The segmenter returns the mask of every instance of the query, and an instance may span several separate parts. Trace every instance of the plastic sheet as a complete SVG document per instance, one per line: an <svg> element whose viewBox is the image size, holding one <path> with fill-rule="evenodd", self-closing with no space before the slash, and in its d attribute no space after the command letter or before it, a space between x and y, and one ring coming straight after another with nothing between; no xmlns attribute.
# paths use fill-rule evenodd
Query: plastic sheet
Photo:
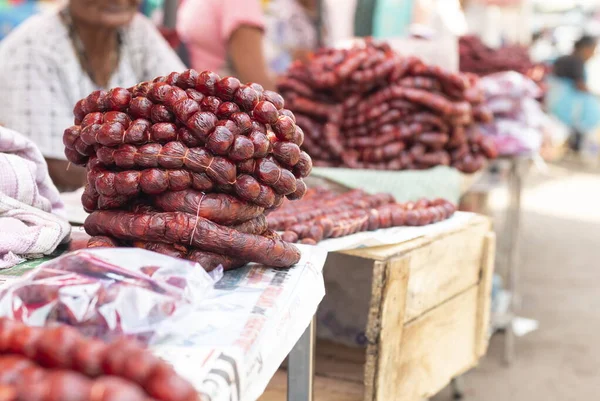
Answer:
<svg viewBox="0 0 600 401"><path fill-rule="evenodd" d="M494 115L494 121L488 124L483 124L479 127L484 134L492 136L501 155L514 155L522 153L539 152L544 140L544 129L549 123L549 116L543 111L539 102L534 99L541 97L541 91L534 81L519 73L511 71L492 74L480 79L479 84L485 95L485 105Z"/></svg>
<svg viewBox="0 0 600 401"><path fill-rule="evenodd" d="M43 264L21 279L0 292L0 315L19 320L31 326L46 326L58 322L74 326L84 334L109 341L119 336L133 337L145 343L152 344L175 332L176 326L171 323L190 311L211 292L214 285L222 276L222 268L207 274L199 264L135 248L109 248L103 249L87 249L69 253Z"/></svg>

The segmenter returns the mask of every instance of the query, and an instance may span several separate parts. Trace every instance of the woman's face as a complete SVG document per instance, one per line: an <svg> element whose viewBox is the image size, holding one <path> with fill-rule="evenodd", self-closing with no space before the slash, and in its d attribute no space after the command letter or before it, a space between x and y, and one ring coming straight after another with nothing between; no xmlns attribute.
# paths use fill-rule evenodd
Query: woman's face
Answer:
<svg viewBox="0 0 600 401"><path fill-rule="evenodd" d="M69 5L72 16L76 19L92 25L102 26L108 28L118 28L128 24L132 20L139 8L141 0L70 0Z"/></svg>

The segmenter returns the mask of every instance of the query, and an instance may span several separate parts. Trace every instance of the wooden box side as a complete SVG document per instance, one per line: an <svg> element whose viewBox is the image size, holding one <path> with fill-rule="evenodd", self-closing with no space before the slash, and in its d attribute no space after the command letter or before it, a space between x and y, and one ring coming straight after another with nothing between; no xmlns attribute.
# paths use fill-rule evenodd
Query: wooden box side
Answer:
<svg viewBox="0 0 600 401"><path fill-rule="evenodd" d="M485 242L485 247L482 260L482 266L481 279L479 283L478 303L476 337L477 345L475 357L478 359L484 356L488 349L490 334L491 302L491 296L495 263L496 241L496 236L494 232L491 232L486 235Z"/></svg>
<svg viewBox="0 0 600 401"><path fill-rule="evenodd" d="M409 323L404 328L401 340L401 351L392 365L380 369L384 376L390 371L394 371L394 377L398 378L392 391L384 393L378 390L376 400L381 401L393 399L400 401L419 401L435 394L445 387L452 378L465 372L474 366L477 361L475 357L477 346L476 338L477 330L477 310L478 286L474 286L466 291ZM386 383L386 378L380 376L380 382ZM381 352L385 354L385 347Z"/></svg>
<svg viewBox="0 0 600 401"><path fill-rule="evenodd" d="M479 282L482 269L482 259L484 252L485 238L490 229L489 220L487 224L466 225L462 230L439 237L436 241L412 250L410 254L409 278L407 291L406 310L403 321L408 322L420 316L424 313Z"/></svg>
<svg viewBox="0 0 600 401"><path fill-rule="evenodd" d="M365 368L365 385L364 400L369 401L389 399L394 399L396 384L399 379L399 372L395 367L401 351L407 290L409 278L410 255L406 255L389 261L383 266L384 270L378 275L374 275L373 284L379 282L378 286L381 290L378 300L374 299L371 303L370 314L368 322L369 326L367 330L377 341L370 342L367 348Z"/></svg>
<svg viewBox="0 0 600 401"><path fill-rule="evenodd" d="M417 401L437 393L453 378L474 366L487 349L491 284L492 280L495 238L494 234L489 232L489 224L469 227L388 261L385 269L380 275L378 287L384 289L379 298L379 309L372 300L369 324L379 331L378 341L370 344L367 350L365 370L365 401L407 400ZM444 256L445 252L451 253L461 241L468 244L461 251L469 257ZM411 287L415 277L428 285L420 292ZM449 267L448 260L460 265ZM435 278L439 280L427 282L426 278ZM407 318L411 312L415 316Z"/></svg>

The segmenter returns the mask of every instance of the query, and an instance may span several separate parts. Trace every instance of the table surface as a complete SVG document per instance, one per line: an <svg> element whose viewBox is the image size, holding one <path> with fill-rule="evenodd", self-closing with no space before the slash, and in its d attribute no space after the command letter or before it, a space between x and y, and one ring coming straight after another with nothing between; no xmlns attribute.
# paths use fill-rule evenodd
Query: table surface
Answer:
<svg viewBox="0 0 600 401"><path fill-rule="evenodd" d="M277 370L308 327L325 293L322 271L327 254L326 250L316 247L301 245L302 259L297 265L289 269L275 269L254 265L227 272L209 296L203 300L193 312L174 322L177 327L176 332L184 334L164 341L151 347L153 352L173 365L178 373L192 382L200 393L208 396L211 401L231 400L252 401L258 399ZM0 271L0 285L15 280L42 262L38 260Z"/></svg>
<svg viewBox="0 0 600 401"><path fill-rule="evenodd" d="M475 215L469 213L458 213L452 218L444 222L423 227L403 227L381 230L344 237L344 244L324 242L325 247L300 246L303 257L298 265L288 270L266 268L253 265L226 273L211 296L204 300L196 311L182 321L174 322L181 327L177 331L186 335L152 347L155 353L171 363L179 373L196 385L199 392L205 394L213 401L236 399L243 401L254 401L260 396L282 362L302 336L313 317L325 293L322 271L328 251L372 246L374 240L379 247L391 241L398 243L425 236L437 234L465 224ZM14 268L0 271L0 281L14 279L42 262L38 260L25 263ZM299 352L300 370L309 365L308 352ZM74 227L74 237L82 230ZM63 248L57 251L57 255L69 249Z"/></svg>

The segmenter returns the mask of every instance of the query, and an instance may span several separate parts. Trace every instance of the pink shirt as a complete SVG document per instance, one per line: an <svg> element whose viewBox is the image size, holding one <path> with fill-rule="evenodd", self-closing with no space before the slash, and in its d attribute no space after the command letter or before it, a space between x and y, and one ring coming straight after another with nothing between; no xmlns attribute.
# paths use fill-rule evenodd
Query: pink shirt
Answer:
<svg viewBox="0 0 600 401"><path fill-rule="evenodd" d="M241 26L248 25L264 29L263 11L260 0L183 0L178 12L177 29L179 36L188 47L192 67L198 71L209 70L224 74L230 74L227 63L228 59L227 50L228 41L233 32Z"/></svg>

